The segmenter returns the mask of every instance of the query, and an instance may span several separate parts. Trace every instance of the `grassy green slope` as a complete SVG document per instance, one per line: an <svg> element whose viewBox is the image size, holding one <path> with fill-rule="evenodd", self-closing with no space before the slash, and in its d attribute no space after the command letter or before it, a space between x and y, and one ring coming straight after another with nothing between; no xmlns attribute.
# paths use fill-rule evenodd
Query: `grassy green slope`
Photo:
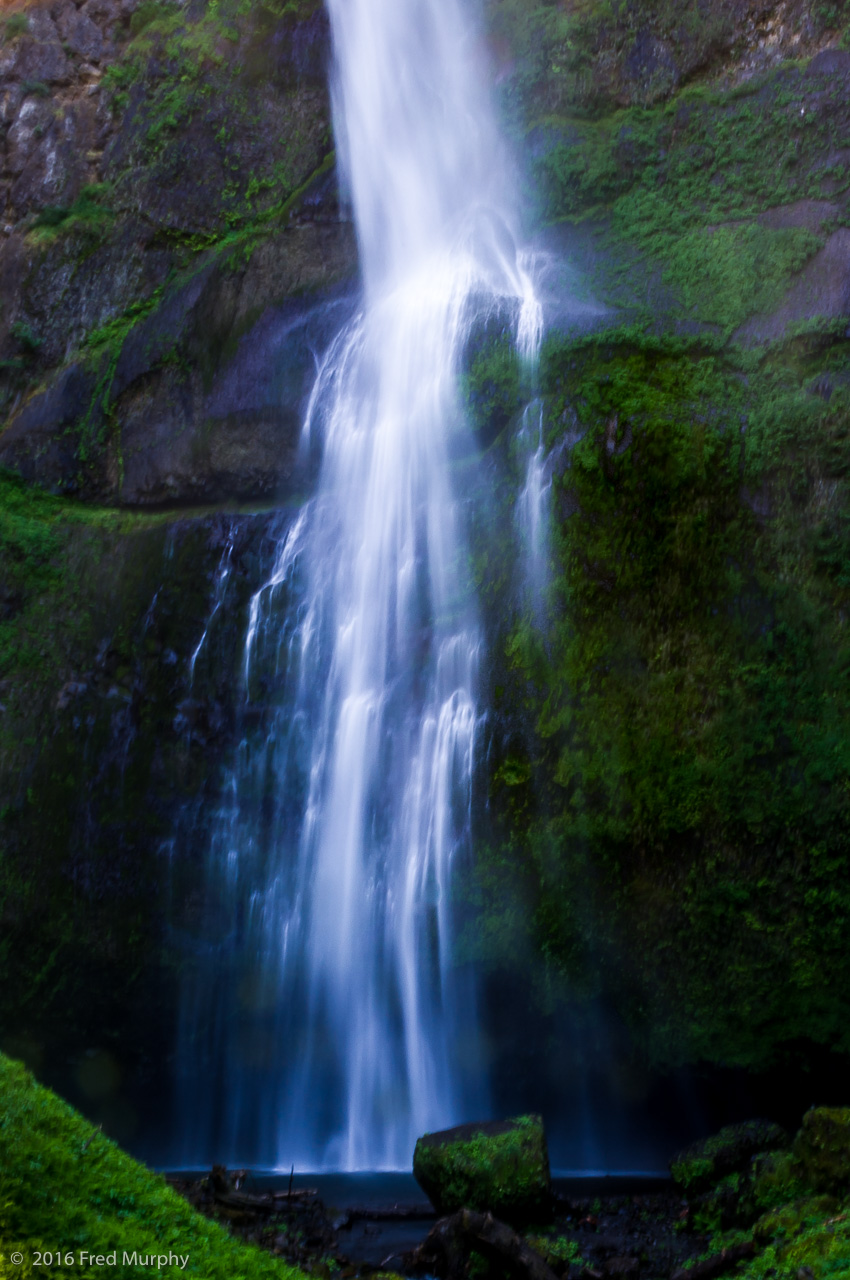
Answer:
<svg viewBox="0 0 850 1280"><path fill-rule="evenodd" d="M47 1089L40 1087L20 1064L0 1055L0 1278L19 1280L42 1274L83 1278L109 1275L117 1280L139 1274L137 1264L123 1262L124 1255L179 1255L186 1265L158 1262L144 1268L146 1275L201 1277L205 1280L297 1280L301 1272L229 1236L223 1228L199 1215L168 1187L163 1178L140 1166ZM117 1252L115 1265L107 1266L81 1262L81 1254L106 1255ZM62 1253L62 1262L39 1266L33 1260L39 1252ZM23 1254L23 1263L15 1262L15 1252Z"/></svg>

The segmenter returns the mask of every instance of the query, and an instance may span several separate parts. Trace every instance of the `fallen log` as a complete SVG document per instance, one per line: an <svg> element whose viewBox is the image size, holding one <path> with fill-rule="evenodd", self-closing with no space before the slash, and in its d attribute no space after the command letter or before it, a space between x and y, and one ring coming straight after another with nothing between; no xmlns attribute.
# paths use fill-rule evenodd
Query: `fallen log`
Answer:
<svg viewBox="0 0 850 1280"><path fill-rule="evenodd" d="M432 1206L426 1202L415 1205L402 1205L354 1206L345 1210L346 1226L358 1221L383 1221L387 1220L410 1221L424 1221L434 1219L436 1215Z"/></svg>
<svg viewBox="0 0 850 1280"><path fill-rule="evenodd" d="M215 1191L215 1202L227 1207L260 1213L265 1212L273 1212L280 1208L282 1204L304 1202L318 1195L317 1189L301 1189L291 1192L285 1191L255 1194L238 1191Z"/></svg>
<svg viewBox="0 0 850 1280"><path fill-rule="evenodd" d="M557 1280L555 1274L541 1256L537 1253L510 1227L494 1218L491 1214L463 1209L437 1222L422 1245L409 1256L413 1268L431 1268L446 1280L462 1280L466 1275L470 1252L475 1251L499 1267L499 1273L507 1280Z"/></svg>

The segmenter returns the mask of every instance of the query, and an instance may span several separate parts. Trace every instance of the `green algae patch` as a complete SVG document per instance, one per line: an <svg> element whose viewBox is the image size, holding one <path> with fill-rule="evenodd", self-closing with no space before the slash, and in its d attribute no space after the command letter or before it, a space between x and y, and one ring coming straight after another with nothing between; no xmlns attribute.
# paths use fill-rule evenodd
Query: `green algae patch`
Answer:
<svg viewBox="0 0 850 1280"><path fill-rule="evenodd" d="M133 1160L50 1091L40 1086L21 1064L0 1056L0 1277L26 1280L47 1270L35 1262L38 1255L51 1254L49 1274L84 1279L103 1276L105 1268L87 1260L92 1257L116 1254L107 1274L121 1280L137 1275L140 1257L158 1259L147 1267L148 1274L166 1277L181 1275L216 1280L297 1280L303 1273L229 1236L222 1227L203 1218L165 1184L164 1180Z"/></svg>
<svg viewBox="0 0 850 1280"><path fill-rule="evenodd" d="M812 1108L803 1118L802 1126L794 1145L794 1153L805 1169L806 1174L815 1190L823 1192L847 1192L850 1188L850 1108Z"/></svg>
<svg viewBox="0 0 850 1280"><path fill-rule="evenodd" d="M421 1137L416 1144L413 1167L415 1177L441 1215L463 1208L492 1212L496 1217L511 1222L542 1221L551 1214L551 1196L548 1154L542 1120L537 1116L524 1116L510 1121L466 1125Z"/></svg>

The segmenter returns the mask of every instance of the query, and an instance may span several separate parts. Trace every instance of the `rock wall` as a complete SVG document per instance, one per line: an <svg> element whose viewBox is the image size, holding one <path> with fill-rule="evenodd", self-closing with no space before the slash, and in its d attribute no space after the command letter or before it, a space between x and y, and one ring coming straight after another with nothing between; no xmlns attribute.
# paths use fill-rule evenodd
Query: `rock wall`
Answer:
<svg viewBox="0 0 850 1280"><path fill-rule="evenodd" d="M327 97L328 31L320 5L257 5L243 15L237 7L101 0L63 3L12 6L0 24L0 95L3 135L0 348L0 463L56 491L130 505L271 496L291 486L301 404L314 362L302 334L300 357L287 350L288 375L271 371L284 329L293 329L296 298L305 314L356 271L354 236L337 203ZM271 342L266 364L254 357L254 379L244 376L248 352Z"/></svg>

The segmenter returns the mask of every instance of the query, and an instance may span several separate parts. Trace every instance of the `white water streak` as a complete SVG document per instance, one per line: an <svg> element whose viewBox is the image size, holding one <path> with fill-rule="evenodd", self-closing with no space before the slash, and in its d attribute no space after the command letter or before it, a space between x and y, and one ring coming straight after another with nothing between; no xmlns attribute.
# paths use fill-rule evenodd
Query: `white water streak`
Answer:
<svg viewBox="0 0 850 1280"><path fill-rule="evenodd" d="M497 311L511 314L519 353L533 360L543 324L527 261L516 249L516 217L509 194L515 187L489 107L477 55L482 44L458 0L328 0L336 58L333 93L337 138L360 245L365 305L322 360L303 431L324 448L318 491L280 545L273 573L251 602L242 674L251 700L271 670L286 677L279 708L262 758L239 762L238 800L219 830L213 857L229 866L235 848L250 892L245 930L256 963L277 1001L270 1037L278 1066L275 1087L252 1100L249 1081L228 1049L230 1131L251 1123L266 1128L278 1163L355 1169L409 1167L416 1135L469 1117L466 1083L472 1076L476 1114L486 1112L486 1088L465 1047L475 1036L474 993L454 967L453 865L468 847L481 640L468 573L463 514L452 488L451 456L475 452L458 395L462 356L475 322ZM248 800L268 776L277 779L278 817L261 824Z"/></svg>

